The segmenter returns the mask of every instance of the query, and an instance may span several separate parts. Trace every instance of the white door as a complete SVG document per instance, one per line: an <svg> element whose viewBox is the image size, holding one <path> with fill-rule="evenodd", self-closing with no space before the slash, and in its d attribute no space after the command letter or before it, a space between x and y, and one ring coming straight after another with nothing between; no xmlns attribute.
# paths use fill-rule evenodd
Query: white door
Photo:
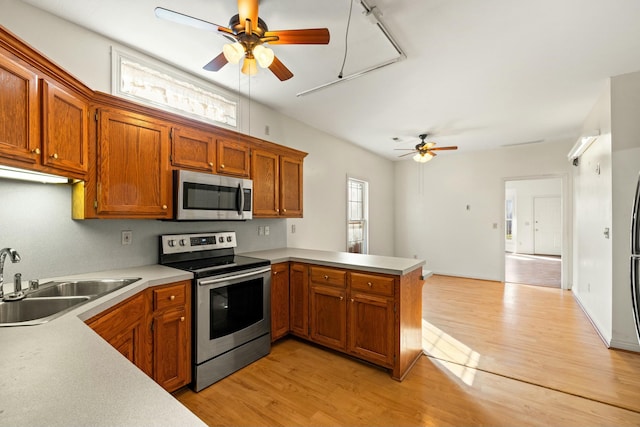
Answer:
<svg viewBox="0 0 640 427"><path fill-rule="evenodd" d="M561 239L562 235L561 214L561 197L553 196L555 197L534 197L534 254L557 255L561 255Z"/></svg>

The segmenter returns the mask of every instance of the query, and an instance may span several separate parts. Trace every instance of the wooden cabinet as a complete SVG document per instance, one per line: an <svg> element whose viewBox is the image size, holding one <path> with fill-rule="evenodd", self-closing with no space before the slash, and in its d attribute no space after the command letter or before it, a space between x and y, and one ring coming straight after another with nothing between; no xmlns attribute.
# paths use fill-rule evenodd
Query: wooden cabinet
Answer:
<svg viewBox="0 0 640 427"><path fill-rule="evenodd" d="M290 278L289 282L290 290L289 298L290 304L290 330L292 334L305 338L309 338L309 289L308 266L304 264L296 263L290 263Z"/></svg>
<svg viewBox="0 0 640 427"><path fill-rule="evenodd" d="M139 368L152 377L152 369L146 345L147 341L146 332L147 307L144 293L139 293L104 312L88 320L87 325Z"/></svg>
<svg viewBox="0 0 640 427"><path fill-rule="evenodd" d="M217 173L222 174L248 178L250 175L250 148L249 144L241 141L234 141L226 139L217 139L217 152L216 169Z"/></svg>
<svg viewBox="0 0 640 427"><path fill-rule="evenodd" d="M347 336L346 272L344 270L313 265L309 267L310 299L309 315L310 319L310 338L315 342L342 351L346 350Z"/></svg>
<svg viewBox="0 0 640 427"><path fill-rule="evenodd" d="M211 132L206 132L192 128L180 127L174 127L171 131L171 164L176 168L213 173L215 170L216 146L215 134Z"/></svg>
<svg viewBox="0 0 640 427"><path fill-rule="evenodd" d="M98 110L97 171L97 203L96 212L99 217L114 217L167 219L172 217L171 200L172 185L168 151L169 147L169 132L166 124L150 117L121 110L102 108Z"/></svg>
<svg viewBox="0 0 640 427"><path fill-rule="evenodd" d="M251 177L254 182L254 198L253 213L255 217L302 217L302 183L303 175L302 168L303 160L278 154L264 149L253 149L251 156Z"/></svg>
<svg viewBox="0 0 640 427"><path fill-rule="evenodd" d="M4 164L30 170L56 174L72 178L84 179L88 169L88 99L47 77L39 76L37 72L18 61L10 58L7 53L0 49L0 157Z"/></svg>
<svg viewBox="0 0 640 427"><path fill-rule="evenodd" d="M0 49L0 155L4 160L15 161L10 165L19 166L25 166L36 163L40 155L39 123L38 77L36 73L5 56L5 52Z"/></svg>
<svg viewBox="0 0 640 427"><path fill-rule="evenodd" d="M394 277L363 273L349 272L349 279L350 284L348 334L348 352L374 363L392 368L394 359L394 341L395 310L394 287L395 281Z"/></svg>
<svg viewBox="0 0 640 427"><path fill-rule="evenodd" d="M288 334L289 330L290 313L289 300L289 263L285 262L272 265L271 270L271 338L272 342Z"/></svg>
<svg viewBox="0 0 640 427"><path fill-rule="evenodd" d="M190 280L150 288L135 295L104 312L86 321L91 328L127 358L168 391L173 391L191 382L191 281Z"/></svg>
<svg viewBox="0 0 640 427"><path fill-rule="evenodd" d="M84 176L88 170L88 111L89 105L88 101L75 95L70 91L52 82L43 80L41 85L43 96L42 123L42 160L44 165L60 170L79 174L75 176Z"/></svg>
<svg viewBox="0 0 640 427"><path fill-rule="evenodd" d="M173 391L191 382L191 322L190 305L191 281L184 281L177 283L153 288L149 290L152 295L153 306L152 321L153 363L153 379L168 391Z"/></svg>

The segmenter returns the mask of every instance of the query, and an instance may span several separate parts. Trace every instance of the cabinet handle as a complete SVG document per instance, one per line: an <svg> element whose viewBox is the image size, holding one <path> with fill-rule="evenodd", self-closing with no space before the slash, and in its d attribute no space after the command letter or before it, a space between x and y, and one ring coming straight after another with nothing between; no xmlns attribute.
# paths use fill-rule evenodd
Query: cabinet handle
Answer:
<svg viewBox="0 0 640 427"><path fill-rule="evenodd" d="M344 299L343 296L340 296L340 301L342 301Z"/></svg>
<svg viewBox="0 0 640 427"><path fill-rule="evenodd" d="M36 149L31 150L31 152L37 155L41 154L41 150L38 148L34 148Z"/></svg>
<svg viewBox="0 0 640 427"><path fill-rule="evenodd" d="M283 209L283 211L285 214L287 210L285 209Z"/></svg>
<svg viewBox="0 0 640 427"><path fill-rule="evenodd" d="M169 299L172 301L175 300L175 295L171 295Z"/></svg>
<svg viewBox="0 0 640 427"><path fill-rule="evenodd" d="M273 273L274 276L278 274L278 272L276 271L274 272Z"/></svg>
<svg viewBox="0 0 640 427"><path fill-rule="evenodd" d="M162 209L165 210L167 209L167 205L162 205Z"/></svg>
<svg viewBox="0 0 640 427"><path fill-rule="evenodd" d="M214 163L213 165L213 162L210 162L208 163L210 167L213 167Z"/></svg>
<svg viewBox="0 0 640 427"><path fill-rule="evenodd" d="M185 321L185 317L184 316L180 318L180 321L183 322Z"/></svg>
<svg viewBox="0 0 640 427"><path fill-rule="evenodd" d="M226 167L224 166L226 165L222 164L219 166L223 169Z"/></svg>
<svg viewBox="0 0 640 427"><path fill-rule="evenodd" d="M329 276L328 275L324 275L324 279L327 280L329 279Z"/></svg>
<svg viewBox="0 0 640 427"><path fill-rule="evenodd" d="M59 157L57 153L55 153L50 156L50 157L54 159L58 159L58 157Z"/></svg>
<svg viewBox="0 0 640 427"><path fill-rule="evenodd" d="M351 297L350 302L353 303L354 301L353 297L352 299Z"/></svg>
<svg viewBox="0 0 640 427"><path fill-rule="evenodd" d="M276 208L276 212L280 212L280 209L278 208Z"/></svg>
<svg viewBox="0 0 640 427"><path fill-rule="evenodd" d="M369 287L372 287L372 282L369 282L367 283Z"/></svg>

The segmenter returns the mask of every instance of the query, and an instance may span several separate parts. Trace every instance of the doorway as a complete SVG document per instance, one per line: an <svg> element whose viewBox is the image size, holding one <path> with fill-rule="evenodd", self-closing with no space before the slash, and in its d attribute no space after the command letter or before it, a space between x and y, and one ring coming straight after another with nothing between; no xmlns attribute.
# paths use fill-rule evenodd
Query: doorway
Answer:
<svg viewBox="0 0 640 427"><path fill-rule="evenodd" d="M505 217L504 229L505 231L504 282L561 288L562 279L562 242L563 230L562 207L562 178L532 178L532 179L505 180L505 199L504 203Z"/></svg>

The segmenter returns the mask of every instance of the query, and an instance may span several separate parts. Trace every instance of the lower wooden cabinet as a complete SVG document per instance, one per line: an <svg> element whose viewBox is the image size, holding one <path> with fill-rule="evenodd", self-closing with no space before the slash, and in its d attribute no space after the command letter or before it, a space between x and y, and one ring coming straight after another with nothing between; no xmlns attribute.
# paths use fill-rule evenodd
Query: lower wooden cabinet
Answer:
<svg viewBox="0 0 640 427"><path fill-rule="evenodd" d="M289 263L285 262L272 265L271 270L271 338L272 342L288 334L289 330L290 313L289 306Z"/></svg>
<svg viewBox="0 0 640 427"><path fill-rule="evenodd" d="M308 265L297 263L290 263L290 279L289 283L290 291L289 297L290 307L290 332L298 337L309 338L309 308L308 285L309 281L308 274Z"/></svg>
<svg viewBox="0 0 640 427"><path fill-rule="evenodd" d="M394 352L394 298L358 292L352 292L349 299L348 343L347 351L359 357L380 365L388 367L393 366Z"/></svg>
<svg viewBox="0 0 640 427"><path fill-rule="evenodd" d="M115 348L168 391L173 391L191 382L191 281L187 280L166 285L150 288L135 295L106 311L90 319L85 323Z"/></svg>
<svg viewBox="0 0 640 427"><path fill-rule="evenodd" d="M345 290L336 287L312 284L310 288L310 338L315 342L336 349L345 351L346 347L346 343L347 333L346 329L347 307L345 296Z"/></svg>

